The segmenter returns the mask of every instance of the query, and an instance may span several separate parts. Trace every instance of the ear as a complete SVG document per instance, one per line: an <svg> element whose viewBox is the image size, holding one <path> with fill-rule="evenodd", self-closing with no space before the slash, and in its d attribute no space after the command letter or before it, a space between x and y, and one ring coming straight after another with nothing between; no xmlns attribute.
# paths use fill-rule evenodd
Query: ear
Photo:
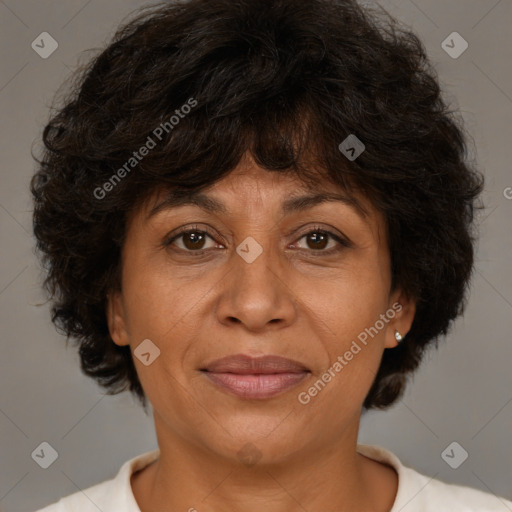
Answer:
<svg viewBox="0 0 512 512"><path fill-rule="evenodd" d="M385 348L393 348L397 346L399 342L395 339L395 331L398 331L404 338L410 329L414 319L416 311L416 300L410 298L400 290L396 290L390 297L390 300L388 306L388 311L386 314L390 320L386 331ZM394 310L395 315L392 319L389 313L390 311L392 316Z"/></svg>
<svg viewBox="0 0 512 512"><path fill-rule="evenodd" d="M126 325L125 309L122 301L121 292L115 291L107 294L107 311L106 311L109 330L111 337L115 344L122 346L129 345L129 337Z"/></svg>

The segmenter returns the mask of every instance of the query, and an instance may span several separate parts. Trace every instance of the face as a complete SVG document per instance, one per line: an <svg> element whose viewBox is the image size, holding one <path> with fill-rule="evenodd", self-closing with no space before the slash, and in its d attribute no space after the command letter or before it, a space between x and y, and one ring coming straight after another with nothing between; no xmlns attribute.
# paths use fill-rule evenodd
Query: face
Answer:
<svg viewBox="0 0 512 512"><path fill-rule="evenodd" d="M201 193L209 198L192 204L174 204L158 193L129 220L122 260L122 291L109 296L108 320L112 337L117 345L130 345L140 380L153 409L158 435L181 440L226 458L237 459L248 442L263 460L275 462L340 443L340 432L356 432L362 405L377 372L384 349L396 346L395 329L406 335L414 318L414 305L397 291L391 294L390 260L383 217L361 196L357 200L367 211L366 218L352 205L340 200L297 202L296 197L326 192L343 194L342 190L319 180L317 190L308 189L298 178L267 172L247 159L225 178ZM290 361L262 356L276 356Z"/></svg>

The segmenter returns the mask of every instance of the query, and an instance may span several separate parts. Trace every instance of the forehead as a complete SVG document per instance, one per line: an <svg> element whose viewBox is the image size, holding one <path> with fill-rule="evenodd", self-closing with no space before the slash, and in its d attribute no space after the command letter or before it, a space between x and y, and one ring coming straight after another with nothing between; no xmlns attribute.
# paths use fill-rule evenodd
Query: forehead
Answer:
<svg viewBox="0 0 512 512"><path fill-rule="evenodd" d="M213 184L199 191L187 191L182 189L162 188L155 190L145 202L143 215L148 219L164 209L188 205L194 205L212 213L228 215L241 207L246 211L257 211L262 209L273 208L276 204L280 206L284 214L306 209L322 203L337 201L355 210L358 215L364 219L370 216L373 209L371 204L364 195L353 190L349 191L334 183L319 171L314 171L314 182L310 179L306 182L295 173L269 171L258 166L250 159L245 159L232 172Z"/></svg>
<svg viewBox="0 0 512 512"><path fill-rule="evenodd" d="M132 212L131 221L136 217L141 226L155 218L159 218L162 213L172 211L185 206L194 206L209 213L231 219L248 218L252 219L273 216L284 218L290 214L309 211L316 206L324 204L336 204L330 211L341 217L351 220L371 231L379 242L386 231L384 216L376 209L368 198L354 187L349 191L329 180L327 176L320 171L314 172L315 180L306 182L293 172L276 172L267 170L256 165L252 159L244 158L236 168L217 182L199 191L188 191L169 187L156 189L145 201L143 207L136 212Z"/></svg>

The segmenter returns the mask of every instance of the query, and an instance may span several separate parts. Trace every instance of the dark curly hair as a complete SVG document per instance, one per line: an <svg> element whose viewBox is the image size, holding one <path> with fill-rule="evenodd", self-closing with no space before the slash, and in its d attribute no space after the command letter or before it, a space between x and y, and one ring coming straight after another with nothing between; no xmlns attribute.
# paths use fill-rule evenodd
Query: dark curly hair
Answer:
<svg viewBox="0 0 512 512"><path fill-rule="evenodd" d="M162 188L186 194L214 184L233 170L247 152L267 171L294 173L308 184L317 184L318 172L351 194L357 189L385 216L390 251L392 290L399 289L418 302L414 322L401 345L385 350L378 373L364 403L365 409L387 407L403 394L407 375L417 368L426 346L448 331L452 321L464 311L474 256L474 215L485 178L468 160L468 144L463 122L442 97L439 82L421 41L414 33L400 25L382 8L361 6L354 0L194 0L161 3L141 10L117 30L110 43L72 76L71 87L42 132L44 144L31 185L34 202L33 226L39 253L47 273L43 284L53 302L52 320L60 331L78 342L82 371L97 380L111 395L129 388L146 408L147 402L128 347L115 345L110 337L106 316L107 293L120 287L120 258L128 216ZM352 133L364 143L364 153L350 161L338 147ZM145 157L134 160L134 152L150 142L155 143Z"/></svg>

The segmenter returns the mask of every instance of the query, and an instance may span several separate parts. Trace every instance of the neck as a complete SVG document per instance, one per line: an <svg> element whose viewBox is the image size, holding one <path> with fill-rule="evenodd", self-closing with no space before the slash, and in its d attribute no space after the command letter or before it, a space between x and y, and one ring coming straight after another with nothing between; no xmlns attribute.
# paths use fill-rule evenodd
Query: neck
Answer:
<svg viewBox="0 0 512 512"><path fill-rule="evenodd" d="M390 512L397 489L397 475L393 469L363 456L356 451L359 420L345 430L335 443L311 443L303 448L277 461L263 460L251 465L220 456L177 434L172 435L166 430L162 421L155 414L155 424L160 450L160 457L148 467L132 476L132 487L134 495L142 512L182 510L204 512L242 509L246 512L281 512L336 509L341 512L354 512L371 510L377 512Z"/></svg>

